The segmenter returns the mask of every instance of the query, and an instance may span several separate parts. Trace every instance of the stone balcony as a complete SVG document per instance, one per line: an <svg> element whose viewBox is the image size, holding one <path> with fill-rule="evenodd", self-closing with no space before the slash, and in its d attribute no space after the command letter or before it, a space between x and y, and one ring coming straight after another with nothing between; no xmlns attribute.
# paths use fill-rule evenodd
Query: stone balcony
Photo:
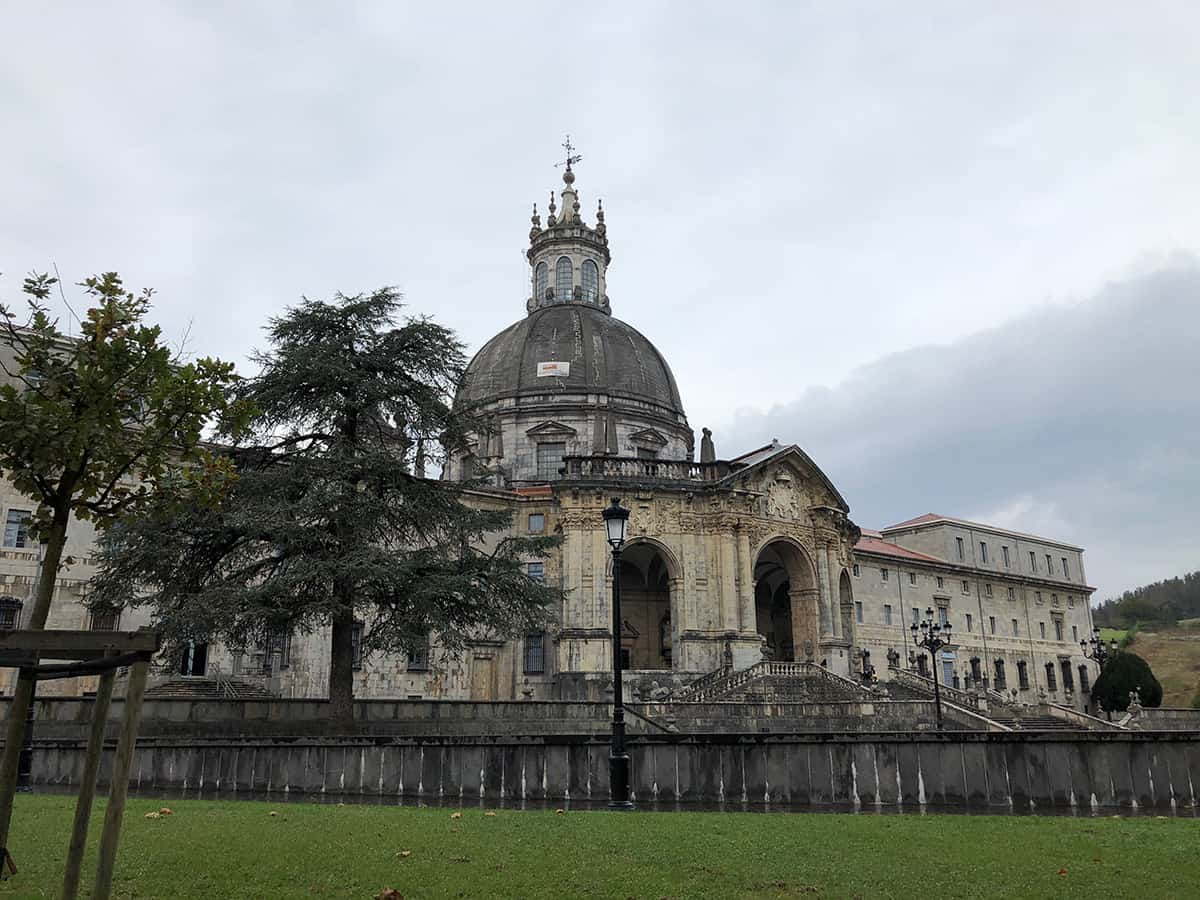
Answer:
<svg viewBox="0 0 1200 900"><path fill-rule="evenodd" d="M700 484L715 482L727 476L738 468L727 461L718 461L710 463L699 463L688 460L673 460L610 456L565 456L560 472L564 481L589 482L587 481L647 483Z"/></svg>

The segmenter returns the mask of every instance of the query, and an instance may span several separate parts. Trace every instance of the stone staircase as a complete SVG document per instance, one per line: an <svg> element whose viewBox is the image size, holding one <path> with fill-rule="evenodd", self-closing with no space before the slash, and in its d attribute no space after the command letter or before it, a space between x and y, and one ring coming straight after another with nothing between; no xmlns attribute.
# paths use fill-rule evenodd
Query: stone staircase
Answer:
<svg viewBox="0 0 1200 900"><path fill-rule="evenodd" d="M1010 713L990 712L987 717L991 720L1014 730L1056 731L1081 732L1087 730L1081 726L1053 715L1039 714L1017 716Z"/></svg>
<svg viewBox="0 0 1200 900"><path fill-rule="evenodd" d="M159 682L145 691L145 699L170 700L269 700L274 698L271 692L261 685L230 678L180 677Z"/></svg>
<svg viewBox="0 0 1200 900"><path fill-rule="evenodd" d="M812 702L871 699L874 695L869 689L848 678L836 674L817 664L805 662L769 662L763 661L740 671L723 667L689 685L672 697L672 702L695 703L719 701L766 702Z"/></svg>

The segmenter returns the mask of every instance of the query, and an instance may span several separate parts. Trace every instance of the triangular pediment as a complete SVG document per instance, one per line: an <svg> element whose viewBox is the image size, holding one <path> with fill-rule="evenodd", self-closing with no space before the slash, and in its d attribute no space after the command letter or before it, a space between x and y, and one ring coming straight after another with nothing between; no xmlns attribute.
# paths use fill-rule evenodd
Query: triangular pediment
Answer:
<svg viewBox="0 0 1200 900"><path fill-rule="evenodd" d="M550 436L559 436L568 437L577 434L576 429L561 423L554 421L546 421L530 428L525 432L527 436L535 437Z"/></svg>
<svg viewBox="0 0 1200 900"><path fill-rule="evenodd" d="M631 434L629 439L635 444L658 447L658 448L665 447L668 442L668 438L660 432L652 428L647 428L638 431Z"/></svg>
<svg viewBox="0 0 1200 900"><path fill-rule="evenodd" d="M772 484L786 485L788 481L808 482L817 486L825 501L822 505L833 506L845 513L849 512L848 504L829 479L803 450L795 445L781 445L773 452L763 454L752 463L739 469L727 477L728 482L745 484L762 481L764 474Z"/></svg>

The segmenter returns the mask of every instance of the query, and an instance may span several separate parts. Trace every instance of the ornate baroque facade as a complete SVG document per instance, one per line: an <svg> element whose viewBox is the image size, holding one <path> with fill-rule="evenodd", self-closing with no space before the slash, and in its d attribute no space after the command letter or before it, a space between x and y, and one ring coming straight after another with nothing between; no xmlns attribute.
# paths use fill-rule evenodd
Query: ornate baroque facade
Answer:
<svg viewBox="0 0 1200 900"><path fill-rule="evenodd" d="M960 645L936 663L949 681L975 678L1001 690L1047 691L1058 701L1085 708L1088 671L1077 641L1090 633L1089 597L1079 548L941 517L925 517L864 535L849 517L849 505L813 460L795 445L773 444L721 461L705 429L698 455L677 384L665 359L648 339L613 315L605 279L611 259L603 210L587 225L569 163L559 204L552 198L544 227L535 207L529 238L530 289L525 316L486 344L469 365L457 399L486 422L470 451L448 463L445 478L484 475L488 486L472 493L473 502L510 508L518 531L561 534L562 544L549 560L529 562L529 575L562 586L567 597L550 630L512 642L482 636L458 659L441 654L434 635L425 655L363 659L356 686L360 697L472 699L602 699L611 681L612 558L601 525L601 509L616 495L631 509L630 540L622 556L623 612L621 643L633 682L675 687L729 663L742 668L766 658L815 662L852 677L872 667L885 682L895 669L936 664L911 653L907 629L915 610L935 609L953 621ZM327 680L327 635L317 632L242 651L200 646L172 665L175 676L224 675L257 682L284 696L321 696ZM35 549L17 539L19 519L30 506L6 485L2 497L7 526L0 564L0 601L18 619L31 594ZM93 623L83 606L92 535L76 526L69 549L78 560L63 572L52 621L62 627L111 627L111 622ZM56 687L71 694L89 685L64 681Z"/></svg>

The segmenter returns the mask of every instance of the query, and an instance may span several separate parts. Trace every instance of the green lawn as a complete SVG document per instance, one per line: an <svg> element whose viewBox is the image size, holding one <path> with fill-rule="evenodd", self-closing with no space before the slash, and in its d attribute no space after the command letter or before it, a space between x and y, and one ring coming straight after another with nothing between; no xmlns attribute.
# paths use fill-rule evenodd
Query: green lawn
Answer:
<svg viewBox="0 0 1200 900"><path fill-rule="evenodd" d="M143 817L162 802L134 798L129 803L113 892L116 897L198 898L370 897L391 886L408 899L427 897L611 898L852 897L1172 897L1195 896L1200 880L1200 820L919 815L566 812L499 810L490 818L480 808L466 808L456 820L449 809L236 801L165 801L175 813L155 820ZM21 873L0 886L0 896L58 897L73 797L39 795L18 797L11 845ZM85 888L94 872L94 852L87 860ZM95 837L102 819L99 808L93 818Z"/></svg>

